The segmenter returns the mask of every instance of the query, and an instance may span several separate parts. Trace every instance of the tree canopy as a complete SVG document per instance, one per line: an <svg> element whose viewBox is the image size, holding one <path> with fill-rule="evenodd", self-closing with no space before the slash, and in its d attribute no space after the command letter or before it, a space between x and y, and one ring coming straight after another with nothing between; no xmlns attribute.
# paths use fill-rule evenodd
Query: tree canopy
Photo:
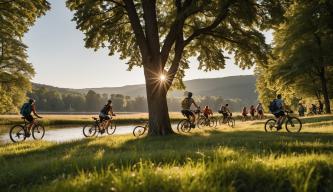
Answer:
<svg viewBox="0 0 333 192"><path fill-rule="evenodd" d="M333 97L332 91L328 89L333 82L331 81L333 62L333 27L332 23L333 19L333 5L332 1L315 0L309 1L295 1L288 9L285 15L286 19L277 29L274 34L274 38L273 57L270 62L269 67L265 71L266 74L260 77L275 83L269 83L274 86L275 91L287 93L292 93L296 97L315 97L320 101L324 97L326 108L326 112L330 113L330 103L329 98ZM257 84L263 84L261 81Z"/></svg>
<svg viewBox="0 0 333 192"><path fill-rule="evenodd" d="M15 109L22 102L26 95L26 91L31 89L30 82L31 77L34 75L34 70L31 64L27 62L27 56L26 52L27 46L23 44L22 39L23 36L35 22L37 18L45 14L45 13L49 8L49 3L44 0L36 0L32 1L28 0L0 0L0 75L0 113L8 112Z"/></svg>
<svg viewBox="0 0 333 192"><path fill-rule="evenodd" d="M108 48L110 56L119 51L122 59L128 59L129 70L135 66L143 66L146 84L149 115L150 135L162 135L172 133L166 100L166 94L172 84L178 84L181 88L185 69L189 68L189 57L196 57L199 62L199 68L205 70L216 70L224 68L227 53L234 56L236 64L243 68L249 67L255 64L266 63L268 59L269 46L265 42L265 38L261 31L269 28L279 23L288 4L287 0L205 0L103 0L99 1L91 0L67 0L67 6L75 12L73 20L77 22L77 28L85 33L85 46L96 50L102 48ZM168 78L164 83L159 82L158 78L162 74Z"/></svg>

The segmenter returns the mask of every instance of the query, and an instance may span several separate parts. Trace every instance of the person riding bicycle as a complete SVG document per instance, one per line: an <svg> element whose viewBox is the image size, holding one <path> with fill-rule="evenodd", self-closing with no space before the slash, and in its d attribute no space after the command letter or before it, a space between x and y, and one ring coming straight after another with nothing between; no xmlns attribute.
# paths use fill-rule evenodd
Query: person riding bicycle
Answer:
<svg viewBox="0 0 333 192"><path fill-rule="evenodd" d="M229 115L230 117L231 115L231 113L228 107L228 104L224 104L226 105L222 105L219 112L222 113L223 117L223 123Z"/></svg>
<svg viewBox="0 0 333 192"><path fill-rule="evenodd" d="M26 135L28 137L30 136L30 132L32 127L35 123L35 121L32 115L30 114L33 113L36 117L41 118L43 118L37 114L35 104L35 100L31 98L30 98L27 103L24 103L21 108L20 113L24 118L25 119L29 122L29 126L26 128L28 129Z"/></svg>
<svg viewBox="0 0 333 192"><path fill-rule="evenodd" d="M300 104L299 102L298 113L299 111L299 116L304 116L305 112L305 108L306 109L301 102Z"/></svg>
<svg viewBox="0 0 333 192"><path fill-rule="evenodd" d="M248 111L246 106L244 106L241 113L243 114L241 115L245 118L247 118Z"/></svg>
<svg viewBox="0 0 333 192"><path fill-rule="evenodd" d="M258 118L261 119L264 117L264 113L262 103L258 103L257 107L256 105L256 109L258 116Z"/></svg>
<svg viewBox="0 0 333 192"><path fill-rule="evenodd" d="M191 127L194 128L195 128L195 122L196 118L194 113L190 110L190 108L192 104L197 108L199 108L199 107L195 102L192 97L193 94L190 92L188 92L188 94L186 98L184 98L181 104L182 109L181 112L181 113L189 119L190 119L191 123Z"/></svg>
<svg viewBox="0 0 333 192"><path fill-rule="evenodd" d="M282 128L282 123L284 119L285 115L284 108L285 110L284 100L283 102L281 94L278 94L276 99L273 100L270 105L269 108L271 112L277 119L277 130L283 129Z"/></svg>
<svg viewBox="0 0 333 192"><path fill-rule="evenodd" d="M112 101L110 100L109 99L106 105L104 105L104 106L101 110L99 114L100 121L102 122L106 120L108 121L104 127L102 128L102 132L104 132L106 128L110 126L112 117L113 116L115 116L114 112L113 114L112 105ZM110 116L111 113L112 116Z"/></svg>
<svg viewBox="0 0 333 192"><path fill-rule="evenodd" d="M255 105L251 105L250 107L250 111L251 119L254 120L256 110L254 106Z"/></svg>
<svg viewBox="0 0 333 192"><path fill-rule="evenodd" d="M213 115L213 113L211 109L210 110L209 106L205 106L204 111L203 109L203 114L206 119L208 119L209 115Z"/></svg>

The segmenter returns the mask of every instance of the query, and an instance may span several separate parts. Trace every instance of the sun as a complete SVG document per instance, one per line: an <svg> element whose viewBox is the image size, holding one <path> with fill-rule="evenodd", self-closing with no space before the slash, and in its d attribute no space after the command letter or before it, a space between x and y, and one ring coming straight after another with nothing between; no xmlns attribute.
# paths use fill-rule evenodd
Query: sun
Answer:
<svg viewBox="0 0 333 192"><path fill-rule="evenodd" d="M161 75L160 76L160 81L165 81L166 80L166 76L163 74Z"/></svg>

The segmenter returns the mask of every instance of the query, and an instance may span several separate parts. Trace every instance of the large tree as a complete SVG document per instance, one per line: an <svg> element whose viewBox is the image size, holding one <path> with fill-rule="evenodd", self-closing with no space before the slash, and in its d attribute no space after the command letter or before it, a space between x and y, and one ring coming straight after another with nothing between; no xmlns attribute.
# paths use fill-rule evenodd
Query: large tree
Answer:
<svg viewBox="0 0 333 192"><path fill-rule="evenodd" d="M277 60L272 61L269 67L272 75L271 78L279 81L281 86L291 86L296 88L305 95L311 93L319 99L322 94L324 100L326 113L331 113L330 103L330 99L333 95L329 91L329 81L328 77L332 76L333 60L333 1L323 0L296 0L289 8L286 14L286 22L281 24L274 35L274 45L273 54Z"/></svg>
<svg viewBox="0 0 333 192"><path fill-rule="evenodd" d="M189 57L196 57L200 64L199 68L206 70L216 70L224 68L226 57L225 52L233 54L236 64L243 68L252 66L256 63L266 63L269 47L265 43L265 38L260 31L268 28L280 21L284 11L286 1L266 0L140 0L67 0L67 5L71 11L75 11L73 20L77 22L77 28L85 33L85 47L97 49L107 47L110 51L110 55L120 51L122 59L128 59L129 68L136 66L143 66L146 83L146 89L149 113L149 135L166 135L172 133L168 112L166 95L172 84L183 85L181 80L184 75L184 70L189 67ZM166 75L166 81L160 81L160 75Z"/></svg>
<svg viewBox="0 0 333 192"><path fill-rule="evenodd" d="M25 97L27 90L30 90L30 80L34 73L33 67L27 61L26 46L22 42L23 36L34 23L36 19L45 13L45 11L49 9L49 3L44 0L0 0L0 114L14 109L22 102Z"/></svg>

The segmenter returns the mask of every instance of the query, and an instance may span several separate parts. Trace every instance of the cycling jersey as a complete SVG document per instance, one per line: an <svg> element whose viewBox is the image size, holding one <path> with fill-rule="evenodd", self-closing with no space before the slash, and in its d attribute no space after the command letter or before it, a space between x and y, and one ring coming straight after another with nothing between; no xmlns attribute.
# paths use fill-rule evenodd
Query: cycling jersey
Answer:
<svg viewBox="0 0 333 192"><path fill-rule="evenodd" d="M190 110L190 108L192 104L193 102L194 104L194 100L191 98L186 98L182 101L181 106L182 104L182 109L185 110Z"/></svg>

